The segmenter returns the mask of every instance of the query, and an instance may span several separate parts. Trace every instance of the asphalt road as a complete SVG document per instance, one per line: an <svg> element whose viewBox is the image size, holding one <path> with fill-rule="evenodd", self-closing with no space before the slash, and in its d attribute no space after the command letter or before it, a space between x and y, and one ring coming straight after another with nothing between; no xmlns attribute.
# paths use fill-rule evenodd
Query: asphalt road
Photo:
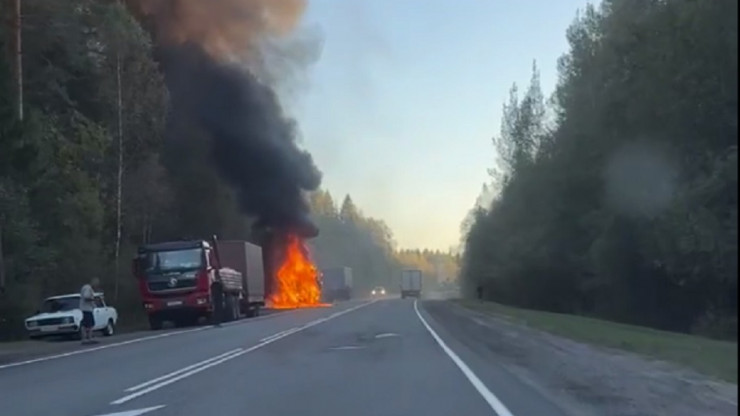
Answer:
<svg viewBox="0 0 740 416"><path fill-rule="evenodd" d="M96 347L0 365L0 412L4 415L134 416L144 414L153 416L305 415L335 416L346 415L441 415L558 416L563 414L557 407L475 350L474 340L460 335L456 338L424 310L424 301L386 299L382 300L346 302L330 308L305 309L240 321L220 328L204 327L162 333L152 332L148 337L118 341L113 336Z"/></svg>

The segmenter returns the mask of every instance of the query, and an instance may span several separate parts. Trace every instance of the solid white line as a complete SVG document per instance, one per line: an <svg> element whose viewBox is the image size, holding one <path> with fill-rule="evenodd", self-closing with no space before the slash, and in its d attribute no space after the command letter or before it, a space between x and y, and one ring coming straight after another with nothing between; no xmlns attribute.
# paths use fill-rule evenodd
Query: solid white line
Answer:
<svg viewBox="0 0 740 416"><path fill-rule="evenodd" d="M417 300L414 300L414 309L419 319L442 349L452 360L462 372L465 376L498 416L514 416L505 406L485 385L456 353L449 348L446 344L431 327L423 317L419 311L417 304Z"/></svg>
<svg viewBox="0 0 740 416"><path fill-rule="evenodd" d="M299 329L297 328L290 328L290 329L279 332L266 337L260 340L260 342L263 342L268 341L278 336L291 333Z"/></svg>
<svg viewBox="0 0 740 416"><path fill-rule="evenodd" d="M219 355L197 363L188 366L178 370L129 388L124 391L128 392L135 391L148 386L156 383L168 378L173 377L177 375L202 365L204 365L224 357L232 354L237 353L243 350L242 348L238 348Z"/></svg>
<svg viewBox="0 0 740 416"><path fill-rule="evenodd" d="M280 334L267 340L248 348L220 359L198 367L174 377L169 378L159 383L130 394L114 401L110 402L111 405L119 405L149 393L215 366L261 348L289 335L296 333L334 318L375 303L375 301L370 301L331 315L327 318L318 319L300 327L296 331Z"/></svg>
<svg viewBox="0 0 740 416"><path fill-rule="evenodd" d="M56 359L117 347L145 341L153 340L171 336L195 332L213 328L212 324L206 326L183 330L169 332L137 338L112 344L107 344L95 347L76 350L65 353L57 354L16 362L0 365L0 370L20 366ZM263 316L239 320L240 321L225 323L221 327L227 327L235 325L246 324L252 322L293 314L302 310L297 308L296 310L282 311Z"/></svg>
<svg viewBox="0 0 740 416"><path fill-rule="evenodd" d="M158 406L150 407L148 408L138 409L121 412L112 413L108 413L103 415L98 416L139 416L143 414L151 412L165 407L165 405L160 405Z"/></svg>
<svg viewBox="0 0 740 416"><path fill-rule="evenodd" d="M210 327L200 327L187 330L170 332L129 340L112 344L107 344L95 347L72 351L70 352L41 357L24 361L0 365L0 370L8 368L31 364L60 358L112 348L136 343L151 340L177 335L210 329Z"/></svg>

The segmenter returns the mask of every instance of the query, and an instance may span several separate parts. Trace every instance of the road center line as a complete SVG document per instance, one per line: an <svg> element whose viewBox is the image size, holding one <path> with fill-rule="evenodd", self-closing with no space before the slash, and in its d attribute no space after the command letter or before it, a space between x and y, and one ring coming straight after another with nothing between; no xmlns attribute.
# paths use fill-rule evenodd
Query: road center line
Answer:
<svg viewBox="0 0 740 416"><path fill-rule="evenodd" d="M190 329L167 332L159 334L146 336L116 343L102 345L95 347L81 349L63 353L50 355L27 360L0 365L0 370L20 366L72 356L82 354L143 342L172 336L186 334L211 329L212 325L199 327ZM258 317L241 320L234 322L225 323L221 326L226 327L240 325L287 315L297 313L300 309L284 311Z"/></svg>
<svg viewBox="0 0 740 416"><path fill-rule="evenodd" d="M215 366L261 348L289 335L299 332L319 324L369 305L374 303L378 300L374 300L333 314L326 318L321 318L310 322L302 326L291 332L285 332L279 333L253 346L215 360L202 365L197 365L194 369L184 372L185 369L177 370L181 374L168 378L165 375L166 380L139 390L128 395L111 402L110 405L119 405L149 393ZM152 384L149 382L142 384Z"/></svg>
<svg viewBox="0 0 740 416"><path fill-rule="evenodd" d="M264 338L259 341L262 342L268 341L276 337L283 335L289 334L299 329L294 327L271 335Z"/></svg>
<svg viewBox="0 0 740 416"><path fill-rule="evenodd" d="M238 348L233 350L232 350L214 357L210 358L188 366L178 370L129 388L124 391L128 392L135 391L148 386L156 383L168 378L173 377L197 367L201 366L241 351L244 349Z"/></svg>
<svg viewBox="0 0 740 416"><path fill-rule="evenodd" d="M423 317L419 311L416 299L414 302L414 309L421 322L442 349L451 359L462 372L478 392L498 416L514 416L505 406L485 385L459 356L447 346L447 345L431 327Z"/></svg>

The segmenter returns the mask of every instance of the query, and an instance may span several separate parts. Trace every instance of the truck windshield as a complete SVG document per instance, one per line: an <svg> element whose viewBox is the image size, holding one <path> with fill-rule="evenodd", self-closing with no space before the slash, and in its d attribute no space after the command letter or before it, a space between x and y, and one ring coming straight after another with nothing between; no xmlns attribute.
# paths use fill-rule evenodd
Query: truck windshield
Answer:
<svg viewBox="0 0 740 416"><path fill-rule="evenodd" d="M144 269L147 274L155 274L173 271L184 271L197 269L201 268L203 264L202 249L196 249L156 252L151 252L147 254L144 260Z"/></svg>

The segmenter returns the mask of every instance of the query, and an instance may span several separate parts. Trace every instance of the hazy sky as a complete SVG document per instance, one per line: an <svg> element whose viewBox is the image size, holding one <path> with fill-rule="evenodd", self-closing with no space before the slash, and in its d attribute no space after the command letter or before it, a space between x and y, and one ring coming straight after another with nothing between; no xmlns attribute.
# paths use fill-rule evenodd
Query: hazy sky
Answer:
<svg viewBox="0 0 740 416"><path fill-rule="evenodd" d="M523 88L530 79L532 60L538 61L545 95L551 94L557 79L556 61L567 49L565 30L588 0L310 0L305 24L320 28L324 41L321 57L308 71L308 87L290 106L298 120L303 136L303 144L313 155L324 175L323 187L329 190L339 203L347 192L367 215L383 219L391 228L400 247L447 249L459 241L459 226L488 177L487 170L495 162L491 137L498 133L502 106L514 81Z"/></svg>

